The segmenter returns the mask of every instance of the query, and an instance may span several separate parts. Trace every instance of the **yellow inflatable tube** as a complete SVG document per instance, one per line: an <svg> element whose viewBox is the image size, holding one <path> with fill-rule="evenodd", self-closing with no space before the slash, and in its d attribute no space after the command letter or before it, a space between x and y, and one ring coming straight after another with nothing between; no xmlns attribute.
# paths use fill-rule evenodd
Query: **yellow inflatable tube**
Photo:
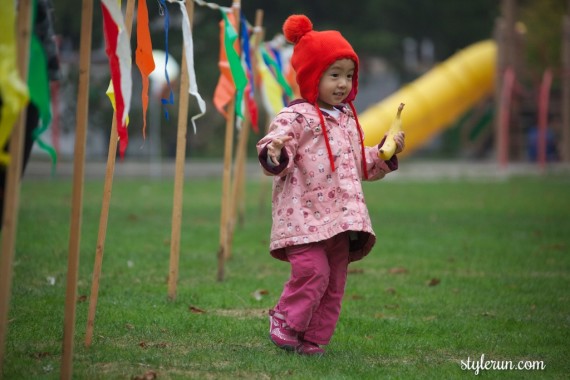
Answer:
<svg viewBox="0 0 570 380"><path fill-rule="evenodd" d="M397 110L400 103L406 104L402 114L402 128L406 135L406 149L403 153L409 154L415 149L420 147L427 141L439 132L447 127L471 107L494 91L495 70L497 53L497 48L494 41L489 40L474 44L460 51L413 82L407 85L377 104L360 113L359 120L364 132L366 145L371 146L379 144L389 128L396 115Z"/></svg>

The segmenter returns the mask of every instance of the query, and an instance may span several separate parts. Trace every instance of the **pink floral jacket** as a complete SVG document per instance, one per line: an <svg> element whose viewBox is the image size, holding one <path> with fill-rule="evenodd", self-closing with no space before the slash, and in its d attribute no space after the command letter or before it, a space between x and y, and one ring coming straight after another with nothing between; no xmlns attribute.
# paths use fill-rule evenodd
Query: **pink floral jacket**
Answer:
<svg viewBox="0 0 570 380"><path fill-rule="evenodd" d="M288 261L284 248L289 246L305 244L325 240L345 231L351 231L350 261L359 260L369 253L375 243L376 239L365 202L361 184L362 174L362 157L357 125L351 111L347 106L341 109L339 120L323 112L336 170L332 173L318 114L312 104L302 101L296 101L281 111L273 120L267 135L258 142L257 147L260 162L266 174L275 176L273 185L272 212L273 220L270 245L271 255L281 260ZM389 161L382 161L378 156L378 147L366 147L368 180L377 180L382 178L388 173L397 169L398 161L396 155ZM283 147L279 166L272 166L267 163L267 145L273 137L287 135L294 137Z"/></svg>

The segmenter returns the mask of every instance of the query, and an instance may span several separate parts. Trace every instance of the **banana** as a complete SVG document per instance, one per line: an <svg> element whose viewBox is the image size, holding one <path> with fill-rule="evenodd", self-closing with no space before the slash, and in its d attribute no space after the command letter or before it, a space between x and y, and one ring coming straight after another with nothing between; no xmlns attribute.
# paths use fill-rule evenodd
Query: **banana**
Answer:
<svg viewBox="0 0 570 380"><path fill-rule="evenodd" d="M388 160L394 155L396 148L396 143L394 137L397 133L401 131L402 127L401 118L401 113L404 107L405 103L400 103L395 120L392 123L385 140L379 150L378 156L383 160Z"/></svg>

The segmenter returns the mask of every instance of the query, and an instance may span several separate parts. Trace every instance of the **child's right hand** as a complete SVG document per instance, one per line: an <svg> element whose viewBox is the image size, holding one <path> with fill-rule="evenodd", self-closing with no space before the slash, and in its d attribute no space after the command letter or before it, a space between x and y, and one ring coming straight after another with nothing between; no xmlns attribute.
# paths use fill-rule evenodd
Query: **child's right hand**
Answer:
<svg viewBox="0 0 570 380"><path fill-rule="evenodd" d="M291 140L293 136L278 136L273 138L271 142L267 145L268 151L268 155L273 163L276 165L279 165L280 155L281 157L281 151L286 142Z"/></svg>

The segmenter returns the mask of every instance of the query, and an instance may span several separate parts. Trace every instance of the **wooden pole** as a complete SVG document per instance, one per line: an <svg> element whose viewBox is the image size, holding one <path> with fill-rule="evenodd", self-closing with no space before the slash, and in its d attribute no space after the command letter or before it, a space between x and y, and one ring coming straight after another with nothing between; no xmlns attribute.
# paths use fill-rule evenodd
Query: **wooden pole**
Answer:
<svg viewBox="0 0 570 380"><path fill-rule="evenodd" d="M247 157L247 145L249 137L250 127L250 120L246 119L243 123L238 138L238 146L235 158L234 177L231 195L232 196L231 209L231 213L229 222L228 243L225 255L226 259L232 257L232 246L235 227L238 219L243 220L243 215L239 218L240 208L243 204L244 189L245 183L245 169ZM252 65L254 65L255 59L255 53L258 49L259 43L260 32L263 20L263 10L259 9L256 11L255 28L254 32L255 34L254 42L250 49L254 52L252 59Z"/></svg>
<svg viewBox="0 0 570 380"><path fill-rule="evenodd" d="M506 24L503 16L496 19L494 33L497 46L497 56L496 79L494 97L495 101L494 134L494 149L498 165L501 166L505 166L503 149L505 145L503 129L503 108L504 99L503 95L504 79L507 66L506 58L505 35Z"/></svg>
<svg viewBox="0 0 570 380"><path fill-rule="evenodd" d="M562 120L561 153L561 157L564 162L570 162L570 0L568 0L567 14L564 18L563 23L562 58L562 100L561 104Z"/></svg>
<svg viewBox="0 0 570 380"><path fill-rule="evenodd" d="M502 168L506 168L509 160L509 156L511 113L513 87L516 79L513 67L508 67L505 72L503 81L501 97L499 101L500 105L499 114L499 130L498 153L498 158L499 164Z"/></svg>
<svg viewBox="0 0 570 380"><path fill-rule="evenodd" d="M223 281L225 277L225 270L226 252L228 248L229 225L229 221L231 205L231 197L230 193L231 187L231 174L233 142L234 138L235 114L235 97L230 102L228 106L227 113L224 153L223 181L222 190L220 232L220 237L218 255L218 264L217 281ZM239 37L239 25L241 4L240 0L235 0L232 6L236 23L236 30Z"/></svg>
<svg viewBox="0 0 570 380"><path fill-rule="evenodd" d="M83 193L84 183L85 149L88 119L88 102L91 47L93 8L93 0L83 0L82 4L80 50L78 97L76 115L76 130L74 154L74 167L70 232L68 260L68 266L65 305L63 347L61 370L61 379L71 379L72 373L73 345L75 324L77 289L77 282L79 262L80 239L82 216Z"/></svg>
<svg viewBox="0 0 570 380"><path fill-rule="evenodd" d="M537 161L541 171L545 171L547 160L547 137L548 119L550 95L550 90L553 77L552 71L549 67L544 73L540 87L538 103L538 109L537 152Z"/></svg>
<svg viewBox="0 0 570 380"><path fill-rule="evenodd" d="M183 199L184 173L186 154L189 90L189 81L185 53L183 47L182 52L180 84L180 99L178 119L176 156L174 190L173 200L172 221L170 253L170 264L168 280L168 298L172 300L176 299L176 294L179 266L180 241L182 217ZM193 1L186 1L186 8L189 20L193 20L194 6Z"/></svg>
<svg viewBox="0 0 570 380"><path fill-rule="evenodd" d="M113 114L108 153L101 210L93 273L92 280L87 322L84 347L90 347L92 343L95 316L98 298L98 293L105 245L109 211L112 192L113 178L116 159L118 135L115 111ZM135 0L128 0L126 7L125 27L128 35L131 36L135 4Z"/></svg>
<svg viewBox="0 0 570 380"><path fill-rule="evenodd" d="M2 236L0 264L0 379L2 376L5 347L8 325L8 314L10 299L13 268L13 261L16 239L21 178L27 114L27 108L24 107L10 137L10 162L6 175L6 185L4 197L4 209L2 217ZM16 22L17 32L16 36L17 46L17 61L20 77L23 83L27 83L29 61L32 15L32 6L30 0L22 0L19 4Z"/></svg>

